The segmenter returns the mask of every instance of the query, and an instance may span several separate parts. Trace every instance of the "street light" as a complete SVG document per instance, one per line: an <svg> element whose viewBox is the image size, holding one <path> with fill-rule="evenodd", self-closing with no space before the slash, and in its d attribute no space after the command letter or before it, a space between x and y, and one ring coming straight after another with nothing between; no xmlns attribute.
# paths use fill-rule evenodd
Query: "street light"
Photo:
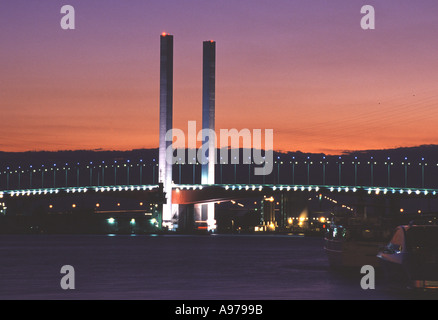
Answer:
<svg viewBox="0 0 438 320"><path fill-rule="evenodd" d="M32 186L32 177L33 167L34 166L30 165L29 170L29 187L31 190Z"/></svg>
<svg viewBox="0 0 438 320"><path fill-rule="evenodd" d="M156 160L154 157L152 165L152 184L155 184L155 174Z"/></svg>
<svg viewBox="0 0 438 320"><path fill-rule="evenodd" d="M322 164L323 168L323 183L321 184L326 185L326 165L328 162L327 163L326 158L327 157L323 156L323 161L319 162Z"/></svg>
<svg viewBox="0 0 438 320"><path fill-rule="evenodd" d="M115 159L114 164L114 185L117 185L117 162Z"/></svg>
<svg viewBox="0 0 438 320"><path fill-rule="evenodd" d="M44 172L45 168L44 170L44 165L42 165L41 174L41 188L44 188Z"/></svg>
<svg viewBox="0 0 438 320"><path fill-rule="evenodd" d="M290 163L292 164L292 185L295 185L295 165L298 163L295 161L295 157L293 155L292 160Z"/></svg>
<svg viewBox="0 0 438 320"><path fill-rule="evenodd" d="M5 189L9 190L9 173L10 167L7 167L7 173L6 171L7 177L7 188Z"/></svg>
<svg viewBox="0 0 438 320"><path fill-rule="evenodd" d="M386 162L385 163L387 166L388 173L387 182L388 187L390 187L391 182L391 178L390 167L394 164L390 161L390 157L388 157Z"/></svg>
<svg viewBox="0 0 438 320"><path fill-rule="evenodd" d="M305 164L307 164L307 185L310 185L310 165L314 163L310 161L310 157L308 155L306 162L305 160Z"/></svg>
<svg viewBox="0 0 438 320"><path fill-rule="evenodd" d="M404 160L404 162L402 162L402 165L404 165L405 172L404 177L404 186L406 189L408 182L408 167L410 164L407 157L405 157Z"/></svg>
<svg viewBox="0 0 438 320"><path fill-rule="evenodd" d="M357 161L357 156L355 156L355 161L353 161L353 163L355 167L354 185L357 186L357 165L361 163Z"/></svg>
<svg viewBox="0 0 438 320"><path fill-rule="evenodd" d="M19 166L18 175L18 187L20 190L21 186L21 166Z"/></svg>
<svg viewBox="0 0 438 320"><path fill-rule="evenodd" d="M376 162L375 162L373 157L371 157L369 162L367 163L370 164L370 183L372 187L374 184L374 165L378 163Z"/></svg>
<svg viewBox="0 0 438 320"><path fill-rule="evenodd" d="M251 182L251 157L248 157L249 161L248 159L248 184L252 183Z"/></svg>
<svg viewBox="0 0 438 320"><path fill-rule="evenodd" d="M420 167L421 165L422 173L422 188L426 187L425 186L425 166L427 166L427 163L425 163L425 158L421 158Z"/></svg>
<svg viewBox="0 0 438 320"><path fill-rule="evenodd" d="M341 181L342 167L341 169L342 164L343 164L345 163L341 161L342 159L341 155L340 157L339 155L338 168L338 176L339 186L341 185Z"/></svg>
<svg viewBox="0 0 438 320"><path fill-rule="evenodd" d="M53 188L56 188L56 172L57 168L56 164L54 164L52 169L53 171Z"/></svg>
<svg viewBox="0 0 438 320"><path fill-rule="evenodd" d="M142 172L144 164L143 165L143 161L144 160L140 159L139 169L140 173L139 184L142 185L142 180L143 180L142 178L143 174Z"/></svg>
<svg viewBox="0 0 438 320"><path fill-rule="evenodd" d="M68 185L68 170L70 170L70 168L68 168L68 163L65 163L65 167L63 168L65 171L65 187L69 186Z"/></svg>
<svg viewBox="0 0 438 320"><path fill-rule="evenodd" d="M88 166L90 170L90 181L89 185L92 186L92 170L93 170L92 166L93 162L90 162L89 166Z"/></svg>
<svg viewBox="0 0 438 320"><path fill-rule="evenodd" d="M77 177L76 176L77 179L77 187L79 187L79 168L80 164L78 161L77 166L77 171L76 169Z"/></svg>
<svg viewBox="0 0 438 320"><path fill-rule="evenodd" d="M127 185L130 185L130 160L127 160L127 164L124 165L127 167Z"/></svg>

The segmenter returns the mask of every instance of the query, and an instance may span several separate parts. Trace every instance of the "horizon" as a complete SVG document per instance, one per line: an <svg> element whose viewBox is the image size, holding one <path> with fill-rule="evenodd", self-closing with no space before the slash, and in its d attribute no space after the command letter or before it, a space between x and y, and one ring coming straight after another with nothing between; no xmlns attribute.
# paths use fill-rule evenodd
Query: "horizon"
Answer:
<svg viewBox="0 0 438 320"><path fill-rule="evenodd" d="M397 151L405 149L410 150L422 148L437 148L438 152L438 144L427 144L421 145L407 147L401 146L392 148L380 149L349 150L345 150L337 154L329 154L322 152L307 152L300 150L289 151L277 150L271 150L275 153L284 154L318 154L327 156L332 157L340 156L344 155L347 156L359 153L368 153L375 152L377 153L387 151ZM124 153L144 151L151 151L156 150L158 153L159 147L153 147L151 148L147 148L125 149L126 150L118 149L74 149L52 150L39 150L11 151L4 151L0 150L0 153L9 154L38 153L51 153L74 152L111 152L118 153L116 152ZM225 149L232 150L236 149L243 150L247 149L254 150L267 151L263 148L242 148L244 147L234 148L229 146L227 147L216 148L216 150ZM187 147L183 148L178 147L173 150L181 149L188 150L192 149ZM200 150L197 147L196 150Z"/></svg>
<svg viewBox="0 0 438 320"><path fill-rule="evenodd" d="M188 121L201 119L202 41L212 39L217 43L216 129L274 129L274 151L282 152L322 153L332 155L371 150L387 150L436 144L438 137L435 127L438 122L437 101L438 68L436 34L438 23L433 12L438 5L430 0L414 3L393 0L383 3L367 1L376 8L376 30L363 31L360 27L362 1L340 1L328 4L321 0L268 2L264 0L211 3L190 0L182 4L174 0L147 3L132 1L128 7L114 1L84 3L74 0L69 3L76 8L76 29L66 31L59 27L61 5L54 1L35 4L20 0L5 3L0 13L4 26L0 31L5 49L0 54L5 70L0 77L4 84L0 106L5 120L0 130L2 152L17 152L79 150L123 151L158 148L159 72L159 37L164 31L175 36L174 79L174 128L185 129Z"/></svg>

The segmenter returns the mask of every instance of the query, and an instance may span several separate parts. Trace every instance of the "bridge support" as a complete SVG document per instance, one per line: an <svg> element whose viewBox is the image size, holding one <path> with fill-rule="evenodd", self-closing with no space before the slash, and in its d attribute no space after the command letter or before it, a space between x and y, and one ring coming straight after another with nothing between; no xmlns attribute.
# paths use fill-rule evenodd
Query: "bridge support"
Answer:
<svg viewBox="0 0 438 320"><path fill-rule="evenodd" d="M201 184L207 184L211 185L215 183L216 144L215 133L215 60L216 43L213 41L203 41L203 84L202 107L202 121L203 125L202 146L202 167ZM195 219L198 221L206 221L210 230L216 230L215 209L215 204L213 202L195 206L196 215Z"/></svg>
<svg viewBox="0 0 438 320"><path fill-rule="evenodd" d="M166 162L167 150L172 148L172 139L167 139L171 141L166 141L166 134L173 129L173 36L163 33L160 38L160 104L159 147L159 183L163 183L167 201L163 204L162 217L162 222L164 227L173 228L173 223L174 211L172 207L172 164L170 160Z"/></svg>

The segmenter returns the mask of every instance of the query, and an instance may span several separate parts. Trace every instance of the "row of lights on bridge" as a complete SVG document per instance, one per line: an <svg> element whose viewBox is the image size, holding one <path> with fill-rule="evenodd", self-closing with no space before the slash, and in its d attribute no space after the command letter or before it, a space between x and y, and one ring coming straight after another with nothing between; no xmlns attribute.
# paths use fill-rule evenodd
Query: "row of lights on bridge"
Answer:
<svg viewBox="0 0 438 320"><path fill-rule="evenodd" d="M45 165L41 165L41 167L37 169L34 169L33 165L29 165L29 168L22 168L20 165L17 169L13 169L9 166L2 170L0 174L6 174L33 172L33 173L40 172L45 171L43 172L53 171L70 170L73 168L77 168L81 166L79 162L70 168L68 163L61 167L57 166L57 164L53 164L53 166L47 168ZM140 160L140 163L132 164L129 159L126 163L120 164L116 161L110 165L105 163L103 160L101 164L94 164L93 162L87 163L84 167L88 169L105 168L103 169L111 168L130 167L130 168L143 166L143 167L151 165L158 166L158 164L154 159L154 162L147 164ZM300 163L309 164L319 163L322 164L329 164L330 162L324 157L322 161L313 161L309 158ZM423 166L428 166L428 163L422 158L418 165ZM386 165L394 165L394 161L390 161L390 157L383 163ZM294 164L298 165L301 161L298 161L294 158L287 163ZM401 165L411 165L411 162L407 161L407 157L401 162ZM373 157L371 157L371 161L367 161L366 164L371 164L376 165L379 163L377 161L373 161ZM346 161L342 161L342 157L339 157L339 161L334 162L337 164L341 164L343 165L347 163ZM280 159L274 160L274 164L284 164L288 162L285 161L280 161ZM189 162L188 165L200 165L200 162ZM361 161L352 161L351 164L361 164ZM184 165L187 163L177 163L176 164ZM254 162L246 163L247 164L255 164ZM219 164L230 164L225 162ZM435 165L438 166L438 163Z"/></svg>
<svg viewBox="0 0 438 320"><path fill-rule="evenodd" d="M90 189L96 192L113 192L151 190L158 188L156 185L152 186L147 186L122 186L86 188L87 187L79 188L36 189L30 190L18 190L6 192L0 192L0 198L3 198L4 194L8 194L12 197L17 196L25 196L40 195L57 194L61 191L65 191L67 193L87 193ZM437 190L419 189L388 188L368 187L336 187L332 186L327 189L331 192L351 192L355 193L359 190L364 190L368 192L368 194L386 194L390 193L394 194L399 193L399 194L432 195L436 196ZM288 185L274 186L270 185L222 185L220 186L226 190L242 190L263 191L265 187L274 191L314 191L318 192L322 188L318 186L302 186L296 185L292 186ZM190 186L186 185L177 187L177 192L185 189L190 190L203 189L204 185L196 185Z"/></svg>

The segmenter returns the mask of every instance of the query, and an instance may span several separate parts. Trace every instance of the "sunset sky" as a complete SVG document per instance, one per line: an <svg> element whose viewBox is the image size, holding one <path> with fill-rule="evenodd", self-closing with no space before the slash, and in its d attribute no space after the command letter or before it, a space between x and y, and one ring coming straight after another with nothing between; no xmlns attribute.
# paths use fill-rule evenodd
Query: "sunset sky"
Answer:
<svg viewBox="0 0 438 320"><path fill-rule="evenodd" d="M196 120L201 127L202 67L202 41L212 39L217 42L216 129L274 129L274 149L284 151L322 152L333 154L346 150L377 149L438 143L438 0L387 0L383 1L363 0L159 0L71 0L67 1L51 0L3 0L0 4L0 115L0 151L103 149L108 150L125 150L158 147L159 95L159 38L163 31L174 35L174 127L186 130L188 120ZM65 4L73 5L76 11L76 30L62 30L60 8ZM373 5L376 11L376 30L361 30L361 6Z"/></svg>

